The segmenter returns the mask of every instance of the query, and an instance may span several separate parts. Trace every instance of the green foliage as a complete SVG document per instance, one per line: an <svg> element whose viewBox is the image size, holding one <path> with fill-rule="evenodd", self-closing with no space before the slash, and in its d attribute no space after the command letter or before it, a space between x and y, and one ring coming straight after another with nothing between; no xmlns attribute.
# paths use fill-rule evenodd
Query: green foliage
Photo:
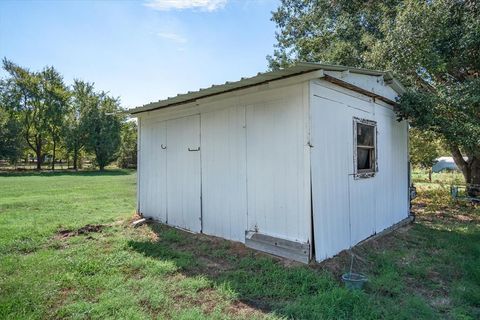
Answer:
<svg viewBox="0 0 480 320"><path fill-rule="evenodd" d="M86 151L93 153L97 164L101 170L104 170L105 166L116 160L121 141L120 135L122 122L121 116L119 114L120 110L119 100L108 96L107 94L102 92L96 96L95 103L90 104L85 114L84 121L84 125L86 132L86 136L85 147Z"/></svg>
<svg viewBox="0 0 480 320"><path fill-rule="evenodd" d="M400 117L407 119L416 127L436 132L447 141L457 164L464 174L467 183L480 184L480 58L480 3L469 1L438 1L416 3L412 1L407 8L399 14L395 29L392 33L390 48L394 43L403 49L394 51L392 56L398 64L398 71L406 75L411 83L415 84L400 100ZM463 156L468 156L468 161L463 161Z"/></svg>
<svg viewBox="0 0 480 320"><path fill-rule="evenodd" d="M63 81L63 78L58 71L51 67L46 67L41 73L41 90L40 94L43 98L44 111L44 115L43 115L47 130L51 139L52 145L52 171L55 167L56 150L62 138L69 109L69 105L70 93Z"/></svg>
<svg viewBox="0 0 480 320"><path fill-rule="evenodd" d="M119 153L118 161L118 166L121 168L136 168L137 164L137 123L133 121L129 121L122 124L121 135L121 145Z"/></svg>
<svg viewBox="0 0 480 320"><path fill-rule="evenodd" d="M17 119L10 113L5 110L0 103L0 159L6 159L13 163L14 163L22 156L23 150L24 145L21 133L21 126Z"/></svg>
<svg viewBox="0 0 480 320"><path fill-rule="evenodd" d="M448 141L450 146L458 155L455 159L460 168L464 172L467 182L476 184L480 184L480 78L452 85L448 85L441 84L436 86L435 94L424 91L409 91L401 97L400 102L402 106L401 113L402 117L409 119L413 125L421 129L434 131ZM469 158L467 162L463 160L460 150Z"/></svg>
<svg viewBox="0 0 480 320"><path fill-rule="evenodd" d="M379 69L390 69L411 89L400 98L399 117L410 121L413 126L440 135L447 143L457 164L462 171L468 183L480 184L480 53L480 2L440 0L427 1L407 0L372 1L282 0L281 4L271 17L278 27L276 48L273 56L267 57L270 67L274 69L288 65L295 61L313 61ZM468 161L463 161L463 154L469 157Z"/></svg>
<svg viewBox="0 0 480 320"><path fill-rule="evenodd" d="M40 72L32 72L29 70L21 67L6 59L3 59L3 68L10 76L2 81L2 104L4 108L15 114L15 116L22 125L22 135L25 139L25 142L36 155L37 161L37 168L40 169L45 153L45 149L51 138L53 146L53 158L55 158L55 149L61 138L61 134L67 112L68 106L69 93L59 72L52 67L46 67Z"/></svg>
<svg viewBox="0 0 480 320"><path fill-rule="evenodd" d="M2 88L2 103L6 109L15 112L21 123L26 143L36 155L37 161L37 167L39 170L45 154L44 153L44 148L48 134L48 121L46 109L42 95L42 75L21 67L6 59L3 59L3 68L9 74L9 78L5 79Z"/></svg>
<svg viewBox="0 0 480 320"><path fill-rule="evenodd" d="M79 80L74 80L71 95L70 108L71 108L66 120L63 134L66 148L68 153L72 154L73 160L73 168L77 170L78 164L79 156L84 147L87 134L87 130L84 119L87 111L93 107L97 101L97 100L94 90L93 84Z"/></svg>
<svg viewBox="0 0 480 320"><path fill-rule="evenodd" d="M136 133L130 125L124 124L125 120L120 114L120 106L119 99L110 97L104 92L99 93L95 92L93 84L76 79L71 89L66 86L60 73L52 67L45 67L41 72L33 72L4 58L3 67L8 75L5 79L0 79L0 107L7 116L1 114L0 133L3 140L1 157L18 158L26 145L36 154L37 164L39 170L46 156L51 150L51 163L53 171L58 152L65 158L72 156L74 169L78 168L79 157L85 151L94 155L95 161L101 170L117 158L120 144L125 143L121 154L124 163L136 162L136 148L133 140ZM122 126L125 126L125 133L122 139L120 134ZM12 134L16 134L17 139L12 141ZM18 137L22 137L25 143L20 143ZM13 150L10 144L16 144Z"/></svg>
<svg viewBox="0 0 480 320"><path fill-rule="evenodd" d="M275 69L280 67L284 67L296 61L312 61L361 67L380 67L374 64L378 42L386 38L396 17L398 5L404 2L399 0L378 1L342 0L338 1L318 0L301 1L297 0L282 0L278 9L273 14L272 19L279 29L276 35L277 42L273 57L267 57L271 68Z"/></svg>
<svg viewBox="0 0 480 320"><path fill-rule="evenodd" d="M409 142L410 154L410 159L411 163L414 167L429 168L435 164L435 159L441 156L446 154L447 152L443 146L443 142L433 133L428 131L421 131L415 127L410 130Z"/></svg>

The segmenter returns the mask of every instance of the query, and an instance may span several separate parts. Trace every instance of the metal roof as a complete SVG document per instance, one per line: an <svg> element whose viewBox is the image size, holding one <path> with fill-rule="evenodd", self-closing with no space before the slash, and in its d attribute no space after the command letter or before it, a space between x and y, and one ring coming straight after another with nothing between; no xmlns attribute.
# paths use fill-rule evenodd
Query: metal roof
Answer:
<svg viewBox="0 0 480 320"><path fill-rule="evenodd" d="M213 85L208 88L199 89L198 91L191 91L161 100L128 110L129 114L136 114L157 109L164 108L195 101L195 100L223 93L246 88L258 85L264 83L277 80L295 76L302 74L319 70L332 71L350 71L348 72L376 76L383 76L386 82L397 92L402 93L404 89L398 80L396 80L390 72L379 71L366 69L355 68L337 65L330 65L314 63L302 62L287 68L263 73L259 73L255 76L248 78L242 78L238 81L232 82L226 82L220 85Z"/></svg>

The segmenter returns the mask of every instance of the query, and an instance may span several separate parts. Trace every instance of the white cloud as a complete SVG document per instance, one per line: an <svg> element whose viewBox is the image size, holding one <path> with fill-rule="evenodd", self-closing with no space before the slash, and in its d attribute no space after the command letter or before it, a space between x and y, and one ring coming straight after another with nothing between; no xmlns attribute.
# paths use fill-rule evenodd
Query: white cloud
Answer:
<svg viewBox="0 0 480 320"><path fill-rule="evenodd" d="M179 34L167 32L160 32L156 35L164 39L168 40L181 44L185 44L187 41L187 39Z"/></svg>
<svg viewBox="0 0 480 320"><path fill-rule="evenodd" d="M209 12L221 9L227 4L227 0L148 0L143 4L150 8L161 11L175 10L194 9L199 9L203 11L209 11Z"/></svg>

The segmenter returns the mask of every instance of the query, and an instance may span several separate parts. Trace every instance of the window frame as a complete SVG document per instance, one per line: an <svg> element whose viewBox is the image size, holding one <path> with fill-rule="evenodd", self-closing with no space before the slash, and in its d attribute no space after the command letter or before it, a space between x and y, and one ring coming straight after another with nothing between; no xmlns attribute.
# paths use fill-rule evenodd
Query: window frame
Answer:
<svg viewBox="0 0 480 320"><path fill-rule="evenodd" d="M354 174L354 178L357 179L371 178L375 176L376 172L378 172L378 156L377 133L377 122L375 121L361 118L353 117L353 158ZM374 133L373 140L373 147L367 146L358 145L357 136L358 124L366 125L373 127ZM373 156L370 157L371 164L374 168L366 169L358 169L358 148L368 149L373 150Z"/></svg>

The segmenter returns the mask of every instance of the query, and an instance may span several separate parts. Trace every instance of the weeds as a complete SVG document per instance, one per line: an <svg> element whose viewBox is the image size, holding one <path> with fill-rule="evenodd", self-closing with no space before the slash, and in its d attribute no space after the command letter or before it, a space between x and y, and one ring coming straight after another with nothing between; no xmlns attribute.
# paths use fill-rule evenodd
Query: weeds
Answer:
<svg viewBox="0 0 480 320"><path fill-rule="evenodd" d="M161 225L151 224L135 228L129 226L135 202L135 175L128 171L111 174L4 174L0 179L0 319L33 319L56 318L91 319L119 318L128 319L369 319L435 319L439 318L468 319L480 318L480 208L454 203L449 196L449 186L454 179L450 175L433 176L433 183L426 182L422 173L416 174L419 197L415 200L413 209L417 217L415 224L354 248L358 270L368 275L370 280L364 291L354 292L345 290L338 277L349 264L349 255L345 252L326 262L309 266L294 264L247 249L243 245L203 235L194 235Z"/></svg>

